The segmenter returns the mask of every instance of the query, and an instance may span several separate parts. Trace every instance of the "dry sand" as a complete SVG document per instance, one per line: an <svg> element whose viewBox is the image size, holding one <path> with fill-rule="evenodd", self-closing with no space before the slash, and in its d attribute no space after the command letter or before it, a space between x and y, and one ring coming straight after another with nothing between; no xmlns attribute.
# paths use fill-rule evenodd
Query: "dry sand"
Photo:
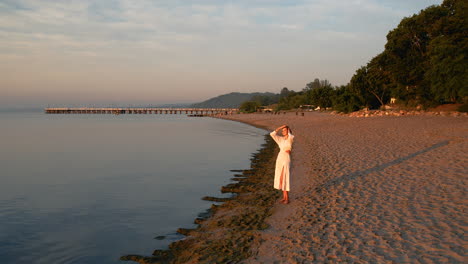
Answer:
<svg viewBox="0 0 468 264"><path fill-rule="evenodd" d="M290 113L280 115L264 114L245 114L223 117L272 129L287 123L292 129L295 139L292 157L290 205L276 204L273 215L267 220L271 227L259 233L252 256L246 263L327 263L466 263L467 240L465 234L468 227L466 186L468 175L468 117L416 116L357 118L322 113L308 112L303 116Z"/></svg>

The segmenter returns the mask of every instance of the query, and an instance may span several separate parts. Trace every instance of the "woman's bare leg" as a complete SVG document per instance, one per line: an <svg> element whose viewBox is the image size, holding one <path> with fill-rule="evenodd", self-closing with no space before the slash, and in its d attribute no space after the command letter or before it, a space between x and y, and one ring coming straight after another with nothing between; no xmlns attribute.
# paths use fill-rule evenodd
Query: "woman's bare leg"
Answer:
<svg viewBox="0 0 468 264"><path fill-rule="evenodd" d="M288 204L289 202L289 198L288 191L283 191L283 200L282 200L284 204Z"/></svg>
<svg viewBox="0 0 468 264"><path fill-rule="evenodd" d="M285 181L284 172L284 166L281 173L280 182L280 189L282 189L283 191L283 198L280 202L284 204L288 204L289 202L289 200L288 191L283 190L285 188L283 188L285 184L284 181Z"/></svg>
<svg viewBox="0 0 468 264"><path fill-rule="evenodd" d="M281 172L279 188L284 191L283 192L283 197L281 201L280 199L280 203L287 204L289 203L289 200L288 191L283 190L285 183L284 184L285 179L284 174L284 167L283 167Z"/></svg>
<svg viewBox="0 0 468 264"><path fill-rule="evenodd" d="M283 167L281 172L279 189L281 190L283 189L283 185L284 167ZM284 190L283 192L283 199L279 202L283 203L285 201Z"/></svg>

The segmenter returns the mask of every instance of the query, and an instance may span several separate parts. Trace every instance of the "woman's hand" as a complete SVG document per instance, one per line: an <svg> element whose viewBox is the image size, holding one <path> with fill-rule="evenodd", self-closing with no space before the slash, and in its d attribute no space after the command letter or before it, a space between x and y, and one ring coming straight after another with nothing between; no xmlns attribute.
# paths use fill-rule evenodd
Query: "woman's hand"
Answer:
<svg viewBox="0 0 468 264"><path fill-rule="evenodd" d="M285 152L289 154L291 153L291 150L286 150Z"/></svg>
<svg viewBox="0 0 468 264"><path fill-rule="evenodd" d="M284 128L285 127L287 126L285 125L283 125L274 130L276 131L276 132Z"/></svg>

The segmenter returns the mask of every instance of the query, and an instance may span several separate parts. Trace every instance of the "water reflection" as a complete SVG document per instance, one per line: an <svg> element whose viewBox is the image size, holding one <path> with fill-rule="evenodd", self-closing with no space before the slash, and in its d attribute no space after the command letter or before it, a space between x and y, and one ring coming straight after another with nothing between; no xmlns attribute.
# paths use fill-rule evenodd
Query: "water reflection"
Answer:
<svg viewBox="0 0 468 264"><path fill-rule="evenodd" d="M156 248L165 248L169 242L179 237L174 232L180 227L190 228L195 217L209 207L210 203L199 199L206 195L217 196L221 186L227 183L232 174L229 169L242 169L249 166L250 153L255 151L263 141L265 131L239 123L207 118L188 118L182 115L45 115L41 113L1 113L2 135L0 142L0 182L0 254L4 263L117 263L120 256L127 254L149 254ZM160 234L167 237L162 240L152 239Z"/></svg>

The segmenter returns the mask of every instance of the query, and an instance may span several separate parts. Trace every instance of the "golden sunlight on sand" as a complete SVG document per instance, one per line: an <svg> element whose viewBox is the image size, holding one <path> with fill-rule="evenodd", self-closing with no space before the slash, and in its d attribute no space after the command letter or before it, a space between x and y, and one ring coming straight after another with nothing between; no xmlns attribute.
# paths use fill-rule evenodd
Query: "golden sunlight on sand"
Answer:
<svg viewBox="0 0 468 264"><path fill-rule="evenodd" d="M272 129L284 124L290 125L294 133L295 140L292 156L291 191L291 203L287 205L276 204L273 215L267 221L272 227L260 232L253 249L254 253L247 263L323 263L327 262L384 263L463 263L466 246L465 232L467 228L467 203L466 190L468 175L468 117L417 116L358 118L320 113L307 113L303 116L290 113L277 115L267 114L245 114L222 117Z"/></svg>

